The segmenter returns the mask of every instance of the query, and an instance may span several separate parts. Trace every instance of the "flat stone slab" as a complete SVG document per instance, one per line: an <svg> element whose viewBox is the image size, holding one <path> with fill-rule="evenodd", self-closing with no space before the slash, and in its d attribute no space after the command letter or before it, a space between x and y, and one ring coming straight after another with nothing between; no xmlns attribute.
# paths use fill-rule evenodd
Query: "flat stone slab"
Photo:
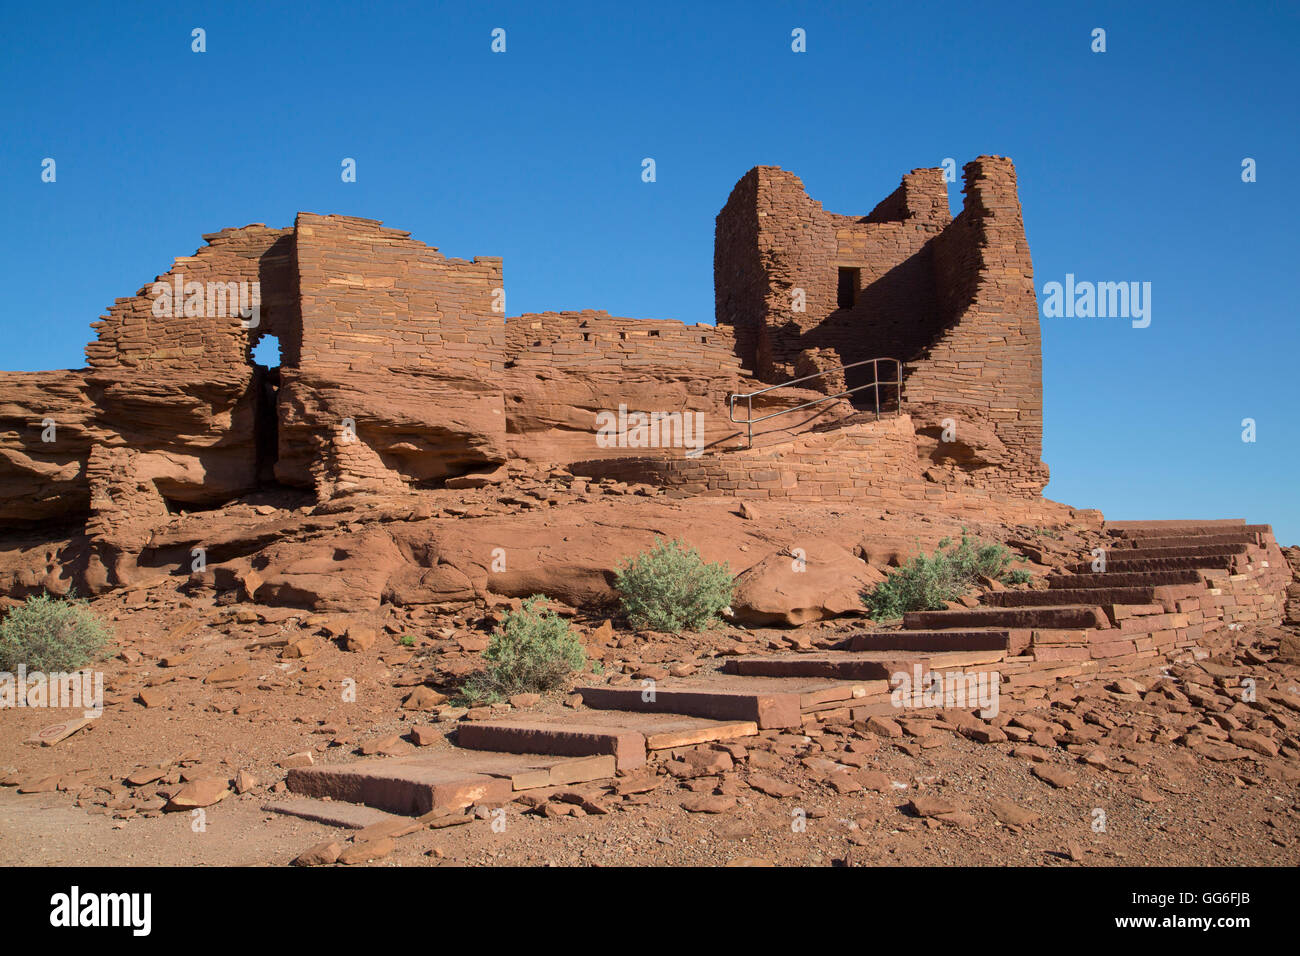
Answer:
<svg viewBox="0 0 1300 956"><path fill-rule="evenodd" d="M46 746L52 746L73 735L90 724L95 718L80 716L62 721L44 728L26 739L27 744Z"/></svg>
<svg viewBox="0 0 1300 956"><path fill-rule="evenodd" d="M1177 557L1134 559L1127 558L1125 548L1108 552L1106 574L1114 573L1147 573L1160 571L1229 569L1233 567L1235 555L1226 555L1203 557ZM1069 566L1069 569L1077 574L1092 574L1091 562L1080 562Z"/></svg>
<svg viewBox="0 0 1300 956"><path fill-rule="evenodd" d="M674 684L667 686L658 685L651 689L634 686L619 687L591 686L576 688L582 696L584 705L593 709L656 713L669 713L715 720L748 721L756 723L760 729L787 728L801 726L800 694L792 692L767 692L743 687L684 685Z"/></svg>
<svg viewBox="0 0 1300 956"><path fill-rule="evenodd" d="M908 630L861 632L850 636L843 647L850 651L936 651L940 652L994 650L1011 652L1027 645L1031 634L1030 629L973 629Z"/></svg>
<svg viewBox="0 0 1300 956"><path fill-rule="evenodd" d="M1144 536L1125 539L1133 542L1135 547L1152 548L1168 548L1186 546L1195 546L1229 544L1247 544L1259 546L1261 542L1261 535L1256 532L1241 532L1230 534L1211 534L1191 536Z"/></svg>
<svg viewBox="0 0 1300 956"><path fill-rule="evenodd" d="M888 687L888 683L894 674L904 672L910 675L918 665L923 673L933 670L953 670L975 668L1002 661L1006 653L1000 650L944 652L934 653L884 650L866 652L834 651L811 654L774 655L729 658L723 665L727 672L747 676L821 678L862 683L863 693L850 696L863 696L878 692L871 685Z"/></svg>
<svg viewBox="0 0 1300 956"><path fill-rule="evenodd" d="M1244 517L1229 519L1154 519L1132 520L1109 520L1104 523L1105 530L1123 533L1134 532L1166 532L1193 533L1206 528L1220 530L1227 528L1238 530L1247 527L1260 527L1246 525Z"/></svg>
<svg viewBox="0 0 1300 956"><path fill-rule="evenodd" d="M1114 587L1153 587L1165 585L1204 585L1204 576L1194 568L1163 571L1129 572L1094 572L1090 570L1074 574L1055 574L1046 576L1050 591L1058 591L1081 589L1104 589Z"/></svg>
<svg viewBox="0 0 1300 956"><path fill-rule="evenodd" d="M1109 626L1109 620L1100 607L1093 605L1063 605L1058 606L1013 608L978 607L969 609L907 612L904 616L904 629L937 629L947 627L996 626L1015 628L1104 628Z"/></svg>
<svg viewBox="0 0 1300 956"><path fill-rule="evenodd" d="M1136 560L1182 557L1206 557L1239 555L1247 553L1250 546L1246 544L1225 544L1223 545L1187 545L1163 548L1129 547L1119 547L1106 549L1108 563L1111 559Z"/></svg>
<svg viewBox="0 0 1300 956"><path fill-rule="evenodd" d="M614 776L617 770L613 756L589 756L574 759L454 750L431 754L418 754L290 770L286 780L289 790L300 795L366 805L395 814L417 816L438 809L460 809L476 803L508 802L516 791L541 787L581 783Z"/></svg>
<svg viewBox="0 0 1300 956"><path fill-rule="evenodd" d="M268 803L263 806L265 810L342 828L359 830L375 824L391 820L400 820L405 818L365 805L304 797Z"/></svg>
<svg viewBox="0 0 1300 956"><path fill-rule="evenodd" d="M1101 605L1116 604L1144 604L1155 603L1159 596L1158 589L1154 587L1126 587L1034 590L1012 590L992 592L983 596L984 606L1005 608L1033 606L1095 604Z"/></svg>
<svg viewBox="0 0 1300 956"><path fill-rule="evenodd" d="M464 721L457 730L457 745L470 749L503 751L509 753L538 753L569 756L614 755L619 770L635 769L645 764L647 751L757 735L758 727L756 721L720 721L653 713L636 714L618 711L593 711L580 716L561 715L521 721Z"/></svg>

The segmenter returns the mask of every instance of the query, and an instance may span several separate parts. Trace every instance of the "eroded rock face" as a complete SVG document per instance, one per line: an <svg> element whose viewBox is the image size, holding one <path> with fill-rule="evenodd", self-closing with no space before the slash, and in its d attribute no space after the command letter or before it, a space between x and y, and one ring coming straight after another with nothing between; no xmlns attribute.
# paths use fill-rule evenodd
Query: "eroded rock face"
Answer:
<svg viewBox="0 0 1300 956"><path fill-rule="evenodd" d="M95 423L96 411L84 375L73 371L27 373L0 373L0 522L28 522L84 514L89 508L89 490L86 477L86 461L97 436Z"/></svg>
<svg viewBox="0 0 1300 956"><path fill-rule="evenodd" d="M506 420L502 390L474 380L454 377L439 377L421 369L387 376L379 390L374 377L351 372L331 382L288 372L279 394L280 452L275 468L276 479L285 484L312 487L321 499L357 491L398 490L501 464L506 460Z"/></svg>

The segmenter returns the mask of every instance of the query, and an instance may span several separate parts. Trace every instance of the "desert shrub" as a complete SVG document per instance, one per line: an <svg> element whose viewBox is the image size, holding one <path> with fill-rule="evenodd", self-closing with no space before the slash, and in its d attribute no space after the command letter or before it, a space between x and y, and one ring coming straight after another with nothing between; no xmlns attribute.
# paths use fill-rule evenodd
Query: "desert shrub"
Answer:
<svg viewBox="0 0 1300 956"><path fill-rule="evenodd" d="M509 613L491 637L483 656L487 664L485 670L471 676L464 688L464 697L479 701L493 701L519 693L547 691L561 684L570 673L583 667L588 659L577 634L569 624L550 609L537 610L537 605L545 599L539 595L534 595L522 603L520 609Z"/></svg>
<svg viewBox="0 0 1300 956"><path fill-rule="evenodd" d="M43 594L29 597L24 604L12 609L0 624L0 671L15 672L21 663L29 670L47 673L74 671L99 657L112 637L110 629L88 606L85 601L76 598L60 599Z"/></svg>
<svg viewBox="0 0 1300 956"><path fill-rule="evenodd" d="M946 603L956 599L972 588L977 578L1002 579L1014 555L1004 546L997 543L976 541L963 533L960 543L953 545L950 539L943 539L932 555L921 554L893 572L864 597L872 617L879 620L899 618L907 611L943 609Z"/></svg>
<svg viewBox="0 0 1300 956"><path fill-rule="evenodd" d="M686 629L698 630L710 627L717 621L719 612L729 606L734 587L732 574L725 563L705 563L696 550L677 540L665 542L657 538L651 549L624 561L616 573L616 585L626 617L633 626L673 633Z"/></svg>
<svg viewBox="0 0 1300 956"><path fill-rule="evenodd" d="M1029 583L1033 578L1032 573L1025 569L1014 569L1006 573L1001 580L1008 584L1022 584Z"/></svg>

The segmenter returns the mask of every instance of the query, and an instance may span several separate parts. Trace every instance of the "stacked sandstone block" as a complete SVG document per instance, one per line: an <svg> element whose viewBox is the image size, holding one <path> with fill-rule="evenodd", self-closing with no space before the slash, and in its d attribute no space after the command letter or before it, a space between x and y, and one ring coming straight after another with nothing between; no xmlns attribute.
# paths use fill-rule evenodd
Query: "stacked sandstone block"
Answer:
<svg viewBox="0 0 1300 956"><path fill-rule="evenodd" d="M934 242L935 277L948 327L909 365L905 374L904 399L907 405L933 408L932 418L973 416L991 422L1011 455L983 479L996 488L1038 494L1048 478L1041 461L1041 342L1031 260L1025 235L1013 164L1003 157L982 157L965 166L966 203L962 213Z"/></svg>
<svg viewBox="0 0 1300 956"><path fill-rule="evenodd" d="M503 370L505 360L505 321L501 309L502 259L478 256L472 261L449 259L400 230L386 228L371 220L300 213L296 222L298 275L302 314L302 368L318 378L337 373L371 373L411 367L439 368L486 377Z"/></svg>
<svg viewBox="0 0 1300 956"><path fill-rule="evenodd" d="M1204 553L1199 562L1223 564L1227 567L1188 567L1181 572L1190 583L1161 585L1155 588L1156 602L1104 605L1107 627L1078 630L1035 630L1029 653L1036 662L1097 661L1112 669L1142 666L1199 648L1217 649L1231 642L1231 632L1249 624L1275 624L1281 621L1283 596L1291 574L1268 526L1226 525L1223 539L1233 538L1233 543L1215 547L1212 537L1182 536L1184 550L1207 552L1222 550L1223 554ZM1125 551L1150 554L1151 544L1170 552L1180 550L1177 537L1135 539L1133 548L1118 547L1107 551L1113 567L1124 568ZM1199 563L1195 557L1150 558L1150 562L1191 565ZM1130 572L1119 570L1117 580L1138 580ZM1086 561L1075 568L1077 575L1089 574ZM1229 535L1229 527L1240 529Z"/></svg>
<svg viewBox="0 0 1300 956"><path fill-rule="evenodd" d="M185 300L171 299L169 315L155 315L155 303L163 301L150 282L132 297L119 298L93 327L99 336L85 347L87 363L94 372L106 374L116 370L144 370L190 380L207 375L227 376L233 372L249 374L246 356L257 330L247 329L227 296L225 307L212 309L226 314L209 314L206 293L203 315L185 315ZM175 259L172 269L155 280L172 287L176 278L215 287L229 283L259 283L264 323L259 331L273 331L271 314L282 313L286 331L294 324L296 307L292 271L292 229L274 229L255 224L204 235L208 244L193 255Z"/></svg>
<svg viewBox="0 0 1300 956"><path fill-rule="evenodd" d="M924 483L919 475L910 423L904 418L890 418L807 435L780 446L706 455L696 459L658 460L648 457L582 462L569 466L576 475L667 487L673 494L720 496L754 499L779 498L800 501L818 501L835 498L900 500L902 487L911 484L919 496Z"/></svg>
<svg viewBox="0 0 1300 956"><path fill-rule="evenodd" d="M559 370L578 370L595 375L665 369L677 375L702 380L719 380L729 389L742 373L731 330L703 324L688 325L672 320L656 320L615 317L597 309L572 312L527 313L506 320L506 333L508 360L518 365L536 365Z"/></svg>

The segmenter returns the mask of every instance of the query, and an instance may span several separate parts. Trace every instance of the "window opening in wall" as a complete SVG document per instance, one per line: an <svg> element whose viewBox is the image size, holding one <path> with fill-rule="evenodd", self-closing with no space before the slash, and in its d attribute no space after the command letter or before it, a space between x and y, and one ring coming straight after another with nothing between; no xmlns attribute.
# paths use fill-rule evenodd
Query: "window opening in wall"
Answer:
<svg viewBox="0 0 1300 956"><path fill-rule="evenodd" d="M265 334L259 338L252 348L252 359L253 363L268 369L279 368L281 364L281 353L279 340L273 335Z"/></svg>
<svg viewBox="0 0 1300 956"><path fill-rule="evenodd" d="M837 304L839 308L850 308L854 305L859 284L860 269L854 268L840 267L838 273Z"/></svg>

